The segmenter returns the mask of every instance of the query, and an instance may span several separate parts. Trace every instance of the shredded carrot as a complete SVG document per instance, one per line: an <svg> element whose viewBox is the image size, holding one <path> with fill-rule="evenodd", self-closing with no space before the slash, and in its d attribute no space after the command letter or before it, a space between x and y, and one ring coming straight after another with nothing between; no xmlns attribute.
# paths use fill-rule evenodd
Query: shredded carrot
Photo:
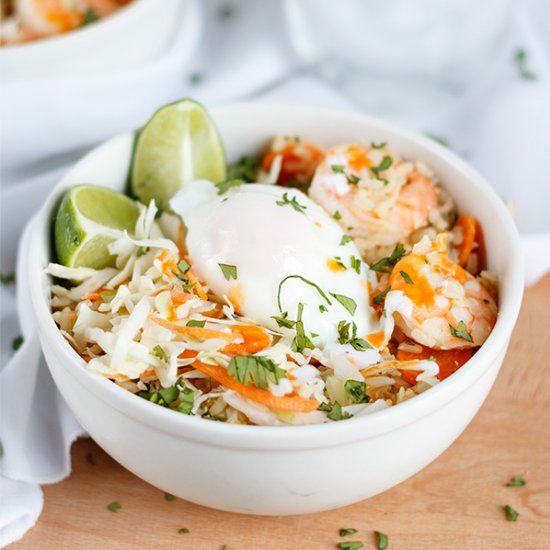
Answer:
<svg viewBox="0 0 550 550"><path fill-rule="evenodd" d="M185 254L185 227L182 221L178 229L177 241L177 245L179 252L179 253L182 258Z"/></svg>
<svg viewBox="0 0 550 550"><path fill-rule="evenodd" d="M190 300L194 298L193 294L185 292L179 289L171 289L171 298L173 303L176 307L185 303Z"/></svg>
<svg viewBox="0 0 550 550"><path fill-rule="evenodd" d="M249 355L255 353L264 349L271 344L271 337L266 331L257 325L247 324L239 324L232 327L233 331L244 339L244 342L240 343L232 343L222 348L222 352L232 356Z"/></svg>
<svg viewBox="0 0 550 550"><path fill-rule="evenodd" d="M108 373L101 373L103 376L111 380L118 381L125 381L129 380L129 377L123 374L119 373L112 373L114 374Z"/></svg>
<svg viewBox="0 0 550 550"><path fill-rule="evenodd" d="M82 296L81 301L84 301L89 300L93 302L93 301L97 301L100 297L100 294L97 292L91 292Z"/></svg>
<svg viewBox="0 0 550 550"><path fill-rule="evenodd" d="M192 327L180 325L157 316L151 314L149 317L150 320L159 325L179 333L198 338L207 340L208 339L220 339L232 342L236 337L235 333L229 333L208 329L201 327Z"/></svg>
<svg viewBox="0 0 550 550"><path fill-rule="evenodd" d="M462 268L466 266L469 258L474 246L476 235L476 228L477 222L475 218L466 214L460 214L457 220L456 225L462 229L462 241L458 248L458 261Z"/></svg>
<svg viewBox="0 0 550 550"><path fill-rule="evenodd" d="M191 269L186 273L186 275L189 280L189 282L195 285L193 288L196 292L198 296L202 299L206 301L208 300L208 297L201 284L198 280L196 276Z"/></svg>
<svg viewBox="0 0 550 550"><path fill-rule="evenodd" d="M185 350L177 356L180 358L185 359L189 358L193 358L197 356L198 352L194 350L185 349Z"/></svg>
<svg viewBox="0 0 550 550"><path fill-rule="evenodd" d="M368 342L374 346L374 347L379 348L382 346L385 340L385 332L383 331L379 331L374 333L370 333L367 337Z"/></svg>
<svg viewBox="0 0 550 550"><path fill-rule="evenodd" d="M437 377L441 381L445 379L457 370L472 357L474 351L469 349L436 350L422 346L422 352L416 353L397 349L396 357L398 361L407 361L417 359L417 360L426 359L433 356L437 362L440 370ZM422 371L404 370L400 370L403 379L411 385L415 385L417 376Z"/></svg>
<svg viewBox="0 0 550 550"><path fill-rule="evenodd" d="M305 399L298 396L275 396L268 391L257 387L243 384L228 374L225 368L213 365L208 365L196 360L193 364L194 368L206 374L224 386L235 391L244 397L258 403L273 409L283 410L295 412L310 412L318 409L319 404L316 400Z"/></svg>
<svg viewBox="0 0 550 550"><path fill-rule="evenodd" d="M145 371L140 374L139 378L142 379L149 377L154 376L156 373L154 369L150 369L146 371Z"/></svg>

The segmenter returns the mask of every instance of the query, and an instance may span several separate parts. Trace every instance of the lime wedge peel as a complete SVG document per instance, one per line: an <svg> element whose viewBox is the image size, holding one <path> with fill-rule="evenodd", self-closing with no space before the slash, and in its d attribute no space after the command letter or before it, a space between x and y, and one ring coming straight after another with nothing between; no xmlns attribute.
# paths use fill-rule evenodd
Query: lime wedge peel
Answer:
<svg viewBox="0 0 550 550"><path fill-rule="evenodd" d="M130 174L130 193L146 205L153 198L162 209L168 209L170 199L187 183L195 179L206 179L216 183L226 180L225 153L221 139L213 121L204 107L193 100L184 99L160 108L138 134L135 143Z"/></svg>
<svg viewBox="0 0 550 550"><path fill-rule="evenodd" d="M86 267L97 269L113 265L115 258L109 254L108 245L115 240L123 236L124 232L133 233L140 211L138 204L127 196L107 188L83 184L72 187L63 198L56 217L54 232L55 247L58 259L61 264L70 267Z"/></svg>

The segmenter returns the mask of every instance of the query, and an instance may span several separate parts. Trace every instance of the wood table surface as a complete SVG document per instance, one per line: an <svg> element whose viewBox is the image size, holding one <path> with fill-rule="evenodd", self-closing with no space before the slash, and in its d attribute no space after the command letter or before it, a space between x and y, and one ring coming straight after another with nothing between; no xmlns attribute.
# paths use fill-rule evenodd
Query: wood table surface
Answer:
<svg viewBox="0 0 550 550"><path fill-rule="evenodd" d="M505 363L489 396L478 414L458 440L440 457L417 475L385 493L351 506L323 513L290 517L256 517L215 511L177 499L168 502L162 492L136 477L114 461L89 439L79 440L72 448L73 474L63 482L44 487L45 508L36 526L19 542L13 545L14 550L67 548L74 549L180 548L214 550L257 549L332 549L340 540L339 528L356 528L358 533L344 540L362 540L366 549L377 548L374 531L379 530L389 535L389 549L550 549L550 276L535 285L527 290L520 316ZM506 482L514 475L522 475L528 484L522 487L505 487ZM507 503L520 513L516 522L507 521L503 509ZM108 511L107 504L118 501L122 508L115 512ZM186 527L190 533L180 535L177 530Z"/></svg>

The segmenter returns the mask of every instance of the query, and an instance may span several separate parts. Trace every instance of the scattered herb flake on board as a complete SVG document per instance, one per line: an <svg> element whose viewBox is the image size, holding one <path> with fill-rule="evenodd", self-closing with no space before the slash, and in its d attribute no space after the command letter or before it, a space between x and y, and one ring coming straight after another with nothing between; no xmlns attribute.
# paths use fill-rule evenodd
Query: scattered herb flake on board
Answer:
<svg viewBox="0 0 550 550"><path fill-rule="evenodd" d="M337 400L332 406L325 403L323 403L319 406L319 410L326 412L328 418L334 421L338 421L350 418L353 416L351 414L343 410L340 404Z"/></svg>
<svg viewBox="0 0 550 550"><path fill-rule="evenodd" d="M379 531L375 531L376 534L378 539L378 547L377 545L378 550L386 550L388 547L388 537L386 534Z"/></svg>
<svg viewBox="0 0 550 550"><path fill-rule="evenodd" d="M386 289L377 294L373 297L373 303L375 304L379 304L383 303L387 294L390 290L390 287L387 287Z"/></svg>
<svg viewBox="0 0 550 550"><path fill-rule="evenodd" d="M112 512L116 512L118 510L122 508L121 504L115 501L107 505L107 509Z"/></svg>
<svg viewBox="0 0 550 550"><path fill-rule="evenodd" d="M373 172L378 176L380 172L384 171L390 168L393 162L393 158L387 155L383 157L383 158L379 165L377 166L372 167L371 170Z"/></svg>
<svg viewBox="0 0 550 550"><path fill-rule="evenodd" d="M524 480L522 476L515 476L511 478L510 482L506 483L507 488L508 487L513 487L524 486L526 485L526 481Z"/></svg>
<svg viewBox="0 0 550 550"><path fill-rule="evenodd" d="M514 55L514 60L518 68L520 77L525 80L536 80L536 74L531 71L527 69L526 65L527 59L527 52L521 48L517 49Z"/></svg>
<svg viewBox="0 0 550 550"><path fill-rule="evenodd" d="M187 528L183 527L182 529L181 527L178 531L179 534L187 534L191 531Z"/></svg>
<svg viewBox="0 0 550 550"><path fill-rule="evenodd" d="M236 356L231 359L227 368L227 373L239 382L248 386L251 382L257 387L264 389L268 389L268 381L277 384L279 380L286 377L286 371L277 366L271 359L261 356Z"/></svg>
<svg viewBox="0 0 550 550"><path fill-rule="evenodd" d="M96 463L95 459L91 452L88 452L86 455L86 460L88 464L96 466Z"/></svg>
<svg viewBox="0 0 550 550"><path fill-rule="evenodd" d="M0 274L0 284L5 285L10 285L15 283L15 278L16 280L15 274L11 273L13 274Z"/></svg>
<svg viewBox="0 0 550 550"><path fill-rule="evenodd" d="M202 328L205 326L206 322L205 320L191 320L186 323L186 326L191 327L197 327Z"/></svg>
<svg viewBox="0 0 550 550"><path fill-rule="evenodd" d="M505 514L508 521L512 521L513 522L517 521L519 514L516 510L509 505L505 505L503 509L504 509Z"/></svg>
<svg viewBox="0 0 550 550"><path fill-rule="evenodd" d="M467 328L465 323L461 320L458 324L456 328L449 323L450 332L454 337L462 339L469 342L473 343L473 337L468 333Z"/></svg>
<svg viewBox="0 0 550 550"><path fill-rule="evenodd" d="M164 494L165 500L171 502L171 501L175 500L175 496L169 493L165 492Z"/></svg>
<svg viewBox="0 0 550 550"><path fill-rule="evenodd" d="M370 397L365 393L366 387L365 382L350 379L345 381L344 387L346 395L351 403L367 403L370 401Z"/></svg>
<svg viewBox="0 0 550 550"><path fill-rule="evenodd" d="M16 351L20 348L24 341L24 339L22 335L19 335L12 340L12 348L15 352Z"/></svg>
<svg viewBox="0 0 550 550"><path fill-rule="evenodd" d="M337 544L337 548L340 550L358 550L364 547L363 543L359 541L347 541L345 542L341 542Z"/></svg>
<svg viewBox="0 0 550 550"><path fill-rule="evenodd" d="M338 210L333 214L333 218L336 220L341 220L342 218L342 217L339 211Z"/></svg>
<svg viewBox="0 0 550 550"><path fill-rule="evenodd" d="M395 247L390 256L381 259L372 265L370 269L377 272L390 273L399 260L405 255L405 249L404 244L398 243Z"/></svg>
<svg viewBox="0 0 550 550"><path fill-rule="evenodd" d="M329 293L352 315L354 315L357 308L357 303L353 299L343 295L334 293Z"/></svg>
<svg viewBox="0 0 550 550"><path fill-rule="evenodd" d="M400 271L400 274L404 280L407 284L414 284L414 283L410 276L404 271Z"/></svg>
<svg viewBox="0 0 550 550"><path fill-rule="evenodd" d="M434 141L447 148L450 148L450 144L448 140L441 136L433 133L427 132L425 135Z"/></svg>
<svg viewBox="0 0 550 550"><path fill-rule="evenodd" d="M226 280L237 279L237 267L233 265L218 263L219 266Z"/></svg>
<svg viewBox="0 0 550 550"><path fill-rule="evenodd" d="M354 534L358 532L358 530L353 528L341 528L339 531L339 536L342 537L348 536L352 534Z"/></svg>
<svg viewBox="0 0 550 550"><path fill-rule="evenodd" d="M168 362L168 357L164 349L159 345L155 345L153 349L154 354L162 361L164 362Z"/></svg>
<svg viewBox="0 0 550 550"><path fill-rule="evenodd" d="M291 197L293 198L289 200L288 193L285 192L282 197L282 200L275 202L279 206L285 206L287 205L292 207L296 211L303 214L307 206L299 204L296 196Z"/></svg>

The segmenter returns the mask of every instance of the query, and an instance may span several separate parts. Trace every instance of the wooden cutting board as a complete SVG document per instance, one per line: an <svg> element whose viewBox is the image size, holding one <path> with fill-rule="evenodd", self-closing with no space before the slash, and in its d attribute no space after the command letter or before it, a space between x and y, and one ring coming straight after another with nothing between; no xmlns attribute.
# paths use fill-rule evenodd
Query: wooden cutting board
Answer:
<svg viewBox="0 0 550 550"><path fill-rule="evenodd" d="M505 363L493 389L478 415L457 442L432 464L413 478L385 493L349 507L319 514L290 517L255 517L214 511L178 499L167 501L163 493L137 478L117 464L89 439L78 441L72 449L73 473L67 480L44 488L45 506L38 523L20 542L13 545L14 550L33 549L90 549L173 548L221 550L225 543L228 550L247 549L335 549L340 528L356 528L358 533L344 540L362 540L366 549L376 548L374 530L388 533L390 549L550 549L550 346L550 275L527 291L520 316ZM521 514L516 522L507 521L502 508L508 503ZM528 484L522 487L505 487L513 475L522 475ZM115 500L122 505L117 512L110 512L106 506ZM178 529L189 528L189 534L179 534ZM339 475L336 468L329 475Z"/></svg>

